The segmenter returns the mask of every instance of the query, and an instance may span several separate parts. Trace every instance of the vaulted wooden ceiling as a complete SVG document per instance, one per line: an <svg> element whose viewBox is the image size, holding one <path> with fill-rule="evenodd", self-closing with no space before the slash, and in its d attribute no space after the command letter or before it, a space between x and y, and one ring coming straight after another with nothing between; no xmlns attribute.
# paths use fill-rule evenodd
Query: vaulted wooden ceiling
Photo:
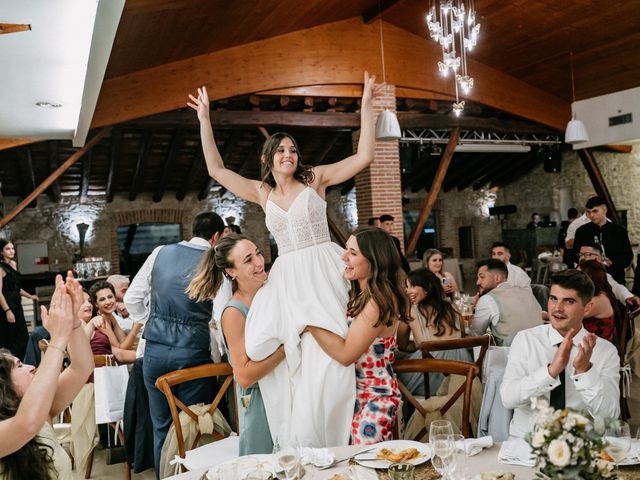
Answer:
<svg viewBox="0 0 640 480"><path fill-rule="evenodd" d="M216 52L225 51L224 59L245 44L356 17L361 21L375 21L380 4L386 25L424 38L427 34L423 18L430 2L410 0L241 0L127 0L106 74L105 90L113 96L121 86L130 85L129 101L110 105L110 98L101 98L102 105L112 109L100 120L122 116L125 120L46 191L55 199L75 195L82 201L93 195L125 194L131 200L148 193L157 201L170 194L182 200L188 192L197 192L200 199L209 193L214 185L208 177L202 159L195 113L185 108L142 118L135 102L135 92L145 90L144 80L162 71L162 81L181 82L181 74ZM537 88L547 101L571 102L569 52L574 53L577 100L640 85L640 1L538 0L474 0L483 32L473 59L514 78L514 82L525 82ZM264 138L258 127L263 126L270 132L283 128L295 135L304 157L314 163L331 163L351 153L351 131L358 127L358 89L346 85L344 96L315 95L312 88L309 93L269 95L259 91L216 100L211 106L218 145L230 167L253 178L258 178L258 153ZM472 129L541 132L549 129L493 108L468 101L466 117L454 122L450 114L450 104L441 94L413 99L409 88L399 94L397 105L402 126L417 128L459 126ZM74 151L69 142L51 141L0 151L0 176L3 194L24 197ZM542 161L533 154L455 154L444 184L444 189L506 185L528 172ZM436 157L431 161L415 162L403 176L403 185L415 190L429 187L437 165ZM387 68L412 68L426 61L418 55L391 59ZM252 60L280 65L287 73L287 51L277 56ZM498 84L487 86L495 97L512 94ZM162 85L154 85L158 104L174 92L164 92ZM214 63L204 68L211 79L226 73L210 70ZM389 31L390 51L398 33ZM184 105L182 97L172 106ZM436 66L423 64L422 69L432 69ZM174 72L172 62L181 62ZM556 126L567 120L556 118ZM145 101L153 108L154 98ZM304 85L314 85L313 77ZM164 112L164 107L152 111Z"/></svg>

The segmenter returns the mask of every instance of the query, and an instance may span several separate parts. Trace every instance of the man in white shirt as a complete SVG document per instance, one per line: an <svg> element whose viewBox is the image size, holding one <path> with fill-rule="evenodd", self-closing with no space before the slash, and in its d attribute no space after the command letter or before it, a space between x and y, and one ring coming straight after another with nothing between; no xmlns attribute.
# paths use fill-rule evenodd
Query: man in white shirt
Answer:
<svg viewBox="0 0 640 480"><path fill-rule="evenodd" d="M510 427L510 436L520 438L533 429L534 413L531 408L531 398L546 398L554 408L569 408L588 411L590 415L616 419L620 413L619 398L619 360L616 348L611 343L588 332L582 326L582 319L590 313L594 287L587 275L576 270L567 270L552 277L548 309L551 323L519 332L513 340L500 392L504 406L515 410Z"/></svg>
<svg viewBox="0 0 640 480"><path fill-rule="evenodd" d="M125 334L129 333L133 326L133 322L125 305L124 304L124 296L129 286L129 278L123 275L111 275L107 278L107 282L111 284L114 288L117 303L116 310L113 314L119 325Z"/></svg>
<svg viewBox="0 0 640 480"><path fill-rule="evenodd" d="M624 285L619 283L607 272L607 280L612 289L614 295L620 303L631 305L636 307L640 306L640 299L628 290ZM580 248L578 259L579 262L593 260L603 264L602 251L601 246L598 244L589 243L591 244L583 244Z"/></svg>
<svg viewBox="0 0 640 480"><path fill-rule="evenodd" d="M514 286L528 288L530 289L531 280L524 270L517 266L510 263L511 253L508 244L501 242L494 242L491 249L491 258L504 262L508 270L508 276L507 283Z"/></svg>
<svg viewBox="0 0 640 480"><path fill-rule="evenodd" d="M477 275L477 283L481 295L476 304L474 317L471 326L472 333L476 335L483 335L489 327L496 344L500 346L510 346L516 332L542 324L541 307L533 295L531 289L512 285L508 283L509 273L505 264L501 260L492 259L480 263Z"/></svg>

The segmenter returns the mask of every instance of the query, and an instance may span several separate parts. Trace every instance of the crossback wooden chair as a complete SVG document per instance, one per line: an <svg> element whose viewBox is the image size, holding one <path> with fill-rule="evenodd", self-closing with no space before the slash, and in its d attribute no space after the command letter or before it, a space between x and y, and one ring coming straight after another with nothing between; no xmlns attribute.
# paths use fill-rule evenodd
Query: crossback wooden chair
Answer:
<svg viewBox="0 0 640 480"><path fill-rule="evenodd" d="M627 397L630 393L631 371L630 367L627 361L627 347L633 339L635 332L635 320L640 314L640 310L632 310L635 308L627 305L624 309L623 321L621 326L618 349L620 361L620 404L621 418L626 421L632 416L627 401Z"/></svg>
<svg viewBox="0 0 640 480"><path fill-rule="evenodd" d="M459 349L472 349L476 347L481 347L475 363L479 369L478 377L481 381L483 363L489 346L490 338L489 334L481 336L468 336L463 338L455 339L438 340L428 341L420 343L419 347L422 353L423 359L434 359L432 352ZM425 372L424 377L425 398L430 398L429 385L429 372ZM461 396L463 392L460 388L453 397L453 403Z"/></svg>
<svg viewBox="0 0 640 480"><path fill-rule="evenodd" d="M463 437L468 438L471 434L470 416L472 387L474 379L480 375L480 367L475 363L453 360L427 359L409 359L396 361L393 368L396 373L422 373L437 372L452 375L460 375L465 377L465 381L458 390L464 395L461 424ZM398 379L400 391L408 402L412 404L422 417L426 418L429 412L425 409L420 400L413 396L404 384ZM455 394L439 409L441 415L446 414L460 396ZM427 434L426 425L419 432L413 440L419 441Z"/></svg>
<svg viewBox="0 0 640 480"><path fill-rule="evenodd" d="M187 451L196 448L202 434L198 432L191 446L185 446L184 436L179 419L179 410L184 412L197 423L199 418L192 410L173 394L172 387L193 380L212 377L224 377L223 382L209 409L209 413L213 415L225 397L226 393L230 387L233 393L235 418L236 425L238 425L238 418L236 408L236 393L232 366L228 363L212 363L170 372L158 378L155 385L166 396L175 428L178 447L180 457L184 459ZM217 441L225 438L215 431L211 434ZM181 468L186 469L182 464Z"/></svg>

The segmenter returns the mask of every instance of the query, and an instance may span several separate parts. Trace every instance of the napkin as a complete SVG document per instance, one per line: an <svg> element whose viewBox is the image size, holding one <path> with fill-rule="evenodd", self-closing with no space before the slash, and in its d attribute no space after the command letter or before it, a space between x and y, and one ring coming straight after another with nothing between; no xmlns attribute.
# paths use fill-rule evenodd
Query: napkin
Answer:
<svg viewBox="0 0 640 480"><path fill-rule="evenodd" d="M329 449L325 448L318 448L300 447L300 458L302 464L311 464L319 467L331 464L335 459L335 455Z"/></svg>
<svg viewBox="0 0 640 480"><path fill-rule="evenodd" d="M378 476L375 469L368 468L358 465L351 467L353 474L353 480L377 480Z"/></svg>
<svg viewBox="0 0 640 480"><path fill-rule="evenodd" d="M471 438L456 442L456 448L461 450L465 450L468 456L472 456L476 455L481 452L485 448L489 448L493 446L493 441L492 436L486 436L475 439L476 438Z"/></svg>
<svg viewBox="0 0 640 480"><path fill-rule="evenodd" d="M535 463L530 446L522 439L516 439L503 442L498 457L499 463L527 466L534 466Z"/></svg>

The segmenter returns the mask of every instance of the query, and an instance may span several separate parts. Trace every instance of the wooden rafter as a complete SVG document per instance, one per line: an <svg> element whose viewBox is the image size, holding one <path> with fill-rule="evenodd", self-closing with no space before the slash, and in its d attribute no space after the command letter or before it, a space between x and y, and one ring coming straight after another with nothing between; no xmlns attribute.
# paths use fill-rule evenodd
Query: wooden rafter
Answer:
<svg viewBox="0 0 640 480"><path fill-rule="evenodd" d="M409 237L408 245L405 250L405 254L407 257L413 254L422 230L433 208L445 177L459 139L460 132L458 128L452 129L448 144L443 154L430 189L426 198L419 216L413 228Z"/></svg>
<svg viewBox="0 0 640 480"><path fill-rule="evenodd" d="M161 177L157 187L153 195L153 201L157 202L161 201L164 195L169 178L172 176L177 157L183 142L184 134L184 130L178 128L173 135L172 141L163 166L162 176Z"/></svg>
<svg viewBox="0 0 640 480"><path fill-rule="evenodd" d="M366 24L371 22L378 17L383 14L396 4L400 0L382 0L372 7L366 10L362 14L362 21Z"/></svg>
<svg viewBox="0 0 640 480"><path fill-rule="evenodd" d="M129 201L133 201L136 199L143 172L144 162L150 150L153 137L153 131L145 131L142 140L139 152L137 158L129 194Z"/></svg>
<svg viewBox="0 0 640 480"><path fill-rule="evenodd" d="M187 174L180 188L176 193L176 200L182 201L186 196L186 195L194 181L196 174L200 169L202 164L204 163L204 159L202 149L198 148L195 153L193 157Z"/></svg>
<svg viewBox="0 0 640 480"><path fill-rule="evenodd" d="M324 142L323 147L313 162L314 165L321 165L329 153L335 145L341 136L341 132L337 132L332 134L328 140Z"/></svg>
<svg viewBox="0 0 640 480"><path fill-rule="evenodd" d="M462 178L459 182L457 186L458 191L462 191L471 185L488 172L494 168L496 163L499 162L495 158L488 154L482 156L482 160L481 165L477 168L469 172L468 176Z"/></svg>
<svg viewBox="0 0 640 480"><path fill-rule="evenodd" d="M58 167L58 154L59 150L58 146L58 142L54 141L48 141L48 147L49 159L48 157L49 174L53 173ZM61 189L58 181L56 180L51 183L51 193L53 202L59 203L61 199Z"/></svg>
<svg viewBox="0 0 640 480"><path fill-rule="evenodd" d="M586 170L597 195L604 199L607 207L607 215L616 223L620 225L621 221L608 188L605 180L590 149L579 149L578 154Z"/></svg>
<svg viewBox="0 0 640 480"><path fill-rule="evenodd" d="M111 141L111 149L109 159L109 163L105 195L107 203L111 203L113 201L114 191L114 186L115 166L120 153L120 144L122 137L122 131L120 127L115 127L112 134Z"/></svg>
<svg viewBox="0 0 640 480"><path fill-rule="evenodd" d="M526 158L526 156L521 154L513 154L506 157L503 155L496 159L490 160L490 167L480 176L473 182L473 190L478 190L486 186L495 176L504 172L507 168L509 169L517 167L523 157Z"/></svg>
<svg viewBox="0 0 640 480"><path fill-rule="evenodd" d="M477 154L473 156L454 157L454 164L450 169L443 185L443 190L447 192L456 187L462 179L466 178L484 164L483 159L484 157ZM459 152L458 155L462 155Z"/></svg>
<svg viewBox="0 0 640 480"><path fill-rule="evenodd" d="M26 197L35 189L35 176L31 152L31 148L28 146L20 150L19 157L19 164L21 173L23 190L23 196Z"/></svg>
<svg viewBox="0 0 640 480"><path fill-rule="evenodd" d="M5 34L14 33L24 31L31 31L31 24L16 24L0 23L0 35Z"/></svg>
<svg viewBox="0 0 640 480"><path fill-rule="evenodd" d="M103 138L109 134L111 127L106 127L93 137L81 148L72 155L40 184L30 195L17 205L13 211L0 220L0 228L6 225L12 220L28 205L42 193L70 167Z"/></svg>
<svg viewBox="0 0 640 480"><path fill-rule="evenodd" d="M92 151L88 151L82 161L82 168L79 198L79 204L85 204L88 199L88 194L90 182L91 169L92 157Z"/></svg>

